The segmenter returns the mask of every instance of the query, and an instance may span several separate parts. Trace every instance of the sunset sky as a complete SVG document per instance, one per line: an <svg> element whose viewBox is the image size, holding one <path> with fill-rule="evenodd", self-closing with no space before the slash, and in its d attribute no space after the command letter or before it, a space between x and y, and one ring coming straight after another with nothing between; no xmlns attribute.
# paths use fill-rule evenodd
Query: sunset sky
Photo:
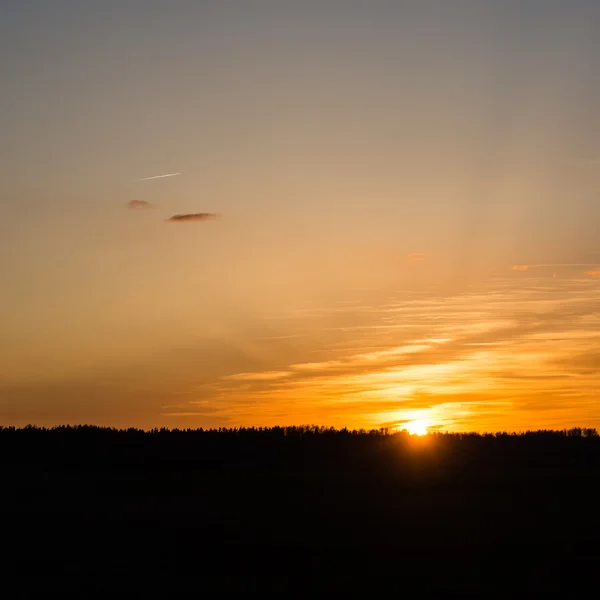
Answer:
<svg viewBox="0 0 600 600"><path fill-rule="evenodd" d="M297 0L51 0L2 2L0 14L0 425L87 423L125 427L196 427L317 423L342 427L401 427L418 420L433 430L510 430L600 425L600 2L596 0Z"/></svg>

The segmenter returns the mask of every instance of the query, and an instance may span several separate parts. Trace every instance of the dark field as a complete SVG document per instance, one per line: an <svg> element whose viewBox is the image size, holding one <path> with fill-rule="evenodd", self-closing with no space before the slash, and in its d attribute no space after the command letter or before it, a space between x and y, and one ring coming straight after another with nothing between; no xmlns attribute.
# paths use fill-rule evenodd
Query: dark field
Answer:
<svg viewBox="0 0 600 600"><path fill-rule="evenodd" d="M288 594L376 594L384 592L411 597L457 593L489 598L556 594L594 597L600 581L600 438L593 429L490 436L437 434L421 438L383 432L350 432L311 427L206 431L121 431L89 427L52 429L0 429L0 467L2 474L2 587L11 595L55 591L83 596L95 593L170 594L181 592L211 595L233 591L284 592Z"/></svg>

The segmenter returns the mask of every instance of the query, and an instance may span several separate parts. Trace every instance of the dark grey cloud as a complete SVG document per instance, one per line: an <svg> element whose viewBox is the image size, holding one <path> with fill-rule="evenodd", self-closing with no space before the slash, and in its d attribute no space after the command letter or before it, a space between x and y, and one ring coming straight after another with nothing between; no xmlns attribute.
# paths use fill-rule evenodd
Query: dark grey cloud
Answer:
<svg viewBox="0 0 600 600"><path fill-rule="evenodd" d="M167 221L174 222L202 221L219 219L219 215L215 213L189 213L187 214L177 214L170 217Z"/></svg>

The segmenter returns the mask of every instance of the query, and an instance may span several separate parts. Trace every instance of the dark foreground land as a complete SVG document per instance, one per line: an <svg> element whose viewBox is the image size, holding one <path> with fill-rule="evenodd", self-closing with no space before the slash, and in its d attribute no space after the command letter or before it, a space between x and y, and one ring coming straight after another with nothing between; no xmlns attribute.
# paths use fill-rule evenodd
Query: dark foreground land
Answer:
<svg viewBox="0 0 600 600"><path fill-rule="evenodd" d="M437 434L421 438L383 432L354 432L317 428L291 428L196 431L121 431L91 427L47 429L0 429L3 598L52 591L84 597L94 594L169 595L185 591L200 595L241 591L278 592L294 595L371 595L386 592L405 597L458 594L485 597L546 596L550 594L596 597L600 584L600 438L593 429L490 436Z"/></svg>

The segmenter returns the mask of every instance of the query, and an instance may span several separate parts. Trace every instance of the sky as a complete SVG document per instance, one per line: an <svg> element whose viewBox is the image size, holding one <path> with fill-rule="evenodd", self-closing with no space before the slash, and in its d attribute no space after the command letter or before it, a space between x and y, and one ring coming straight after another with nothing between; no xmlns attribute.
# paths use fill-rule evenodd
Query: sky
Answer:
<svg viewBox="0 0 600 600"><path fill-rule="evenodd" d="M0 425L87 423L124 427L203 427L310 424L371 428L425 426L430 430L485 431L600 426L600 119L600 4L595 0L412 1L344 0L160 0L48 1L18 0L0 5Z"/></svg>

